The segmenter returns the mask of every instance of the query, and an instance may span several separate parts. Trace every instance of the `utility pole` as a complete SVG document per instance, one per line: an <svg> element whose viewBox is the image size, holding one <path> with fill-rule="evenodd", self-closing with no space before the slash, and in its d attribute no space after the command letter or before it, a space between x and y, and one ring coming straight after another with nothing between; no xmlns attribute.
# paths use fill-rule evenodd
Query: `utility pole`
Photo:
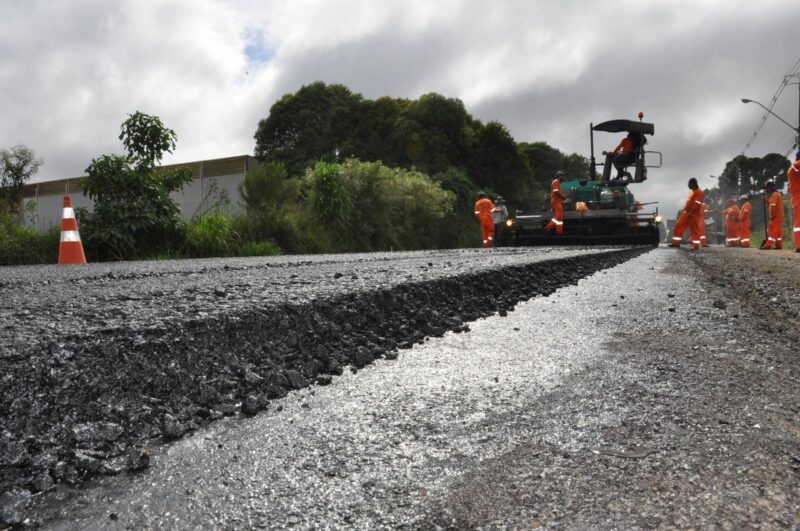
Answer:
<svg viewBox="0 0 800 531"><path fill-rule="evenodd" d="M791 74L784 77L784 83L787 85L798 85L798 125L796 130L798 134L796 138L796 147L800 150L800 73L794 73L796 74ZM795 82L790 82L791 79L795 79Z"/></svg>

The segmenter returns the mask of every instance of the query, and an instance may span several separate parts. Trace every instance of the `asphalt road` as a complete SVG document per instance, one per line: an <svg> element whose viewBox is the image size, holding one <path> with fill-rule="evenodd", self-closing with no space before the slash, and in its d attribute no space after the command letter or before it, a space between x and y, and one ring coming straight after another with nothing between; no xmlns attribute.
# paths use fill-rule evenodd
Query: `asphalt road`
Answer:
<svg viewBox="0 0 800 531"><path fill-rule="evenodd" d="M463 332L467 322L512 309L518 302L549 294L597 271L637 256L650 248L528 249L434 251L335 256L97 264L77 267L29 267L0 269L0 485L0 522L14 524L26 521L31 495L51 491L57 484L75 487L98 476L140 471L148 466L151 443L171 442L232 414L252 415L270 406L272 401L314 383L325 385L349 365L359 369L377 359L396 359L399 351L450 331Z"/></svg>
<svg viewBox="0 0 800 531"><path fill-rule="evenodd" d="M735 292L714 282L687 253L661 248L549 294L517 305L507 316L495 315L469 323L469 333L447 333L403 351L397 360L379 360L354 374L347 370L328 385L296 390L252 418L226 418L169 445L151 447L152 466L142 473L98 479L84 489L63 488L37 497L31 513L48 529L331 528L633 528L638 527L797 528L800 524L800 390L797 353L792 340L765 327Z"/></svg>

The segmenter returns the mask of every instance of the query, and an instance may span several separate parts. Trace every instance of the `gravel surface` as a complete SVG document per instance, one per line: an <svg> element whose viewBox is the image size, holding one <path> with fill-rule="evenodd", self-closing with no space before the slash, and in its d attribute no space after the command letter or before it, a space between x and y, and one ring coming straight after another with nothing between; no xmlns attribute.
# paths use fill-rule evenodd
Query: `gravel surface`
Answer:
<svg viewBox="0 0 800 531"><path fill-rule="evenodd" d="M698 528L797 528L800 524L800 366L796 346L797 322L787 323L786 312L799 310L795 298L800 278L789 273L796 264L776 261L774 266L745 254L716 249L696 254L662 248L588 277L577 283L469 323L469 334L449 332L403 351L397 361L378 360L365 370L333 377L330 385L298 389L250 419L227 418L173 444L151 449L154 466L137 475L102 478L82 490L64 488L36 498L28 512L50 529L106 528L480 528L484 529L693 527ZM784 281L770 305L748 292L776 276Z"/></svg>
<svg viewBox="0 0 800 531"><path fill-rule="evenodd" d="M50 491L56 483L76 485L92 477L144 470L150 463L148 441L176 440L217 419L236 414L253 415L269 406L270 401L313 383L327 385L349 365L354 371L380 358L396 359L398 352L431 337L468 329L465 323L497 311L505 312L522 300L549 292L648 250L649 249L549 249L405 253L266 259L131 263L69 268L49 267L7 268L0 270L2 326L0 337L1 388L0 405L0 484L2 521L16 523L32 492Z"/></svg>

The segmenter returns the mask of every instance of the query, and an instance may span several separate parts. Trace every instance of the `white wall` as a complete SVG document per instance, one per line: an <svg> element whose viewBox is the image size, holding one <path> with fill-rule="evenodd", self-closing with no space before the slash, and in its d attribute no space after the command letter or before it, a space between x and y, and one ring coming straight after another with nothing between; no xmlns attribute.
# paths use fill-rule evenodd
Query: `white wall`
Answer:
<svg viewBox="0 0 800 531"><path fill-rule="evenodd" d="M189 221L198 213L204 214L216 209L230 216L242 211L241 198L237 188L244 179L244 173L235 174L213 177L206 177L191 180L184 188L182 192L173 192L170 196L178 205L184 220ZM25 198L22 205L26 206L32 201L36 201L36 208L32 213L25 215L25 225L34 227L40 232L45 232L52 227L60 227L63 205L63 195L44 195L37 198ZM73 191L70 195L74 208L84 207L91 211L94 203L80 191ZM226 194L228 199L227 205L219 203L220 194Z"/></svg>

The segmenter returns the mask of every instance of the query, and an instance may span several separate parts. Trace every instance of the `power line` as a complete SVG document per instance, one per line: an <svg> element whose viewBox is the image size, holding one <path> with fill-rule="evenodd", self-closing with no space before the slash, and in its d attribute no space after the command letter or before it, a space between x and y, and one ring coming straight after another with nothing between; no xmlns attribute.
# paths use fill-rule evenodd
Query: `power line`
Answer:
<svg viewBox="0 0 800 531"><path fill-rule="evenodd" d="M790 143L787 149L784 154L785 155L783 156L788 158L791 153L795 150L796 146L794 139L790 142Z"/></svg>
<svg viewBox="0 0 800 531"><path fill-rule="evenodd" d="M794 146L795 144L796 137L794 132L786 133L780 141L776 143L776 148L773 152L782 152L785 148L783 147L787 145Z"/></svg>
<svg viewBox="0 0 800 531"><path fill-rule="evenodd" d="M764 113L756 128L740 154L744 155L751 146L758 136L766 121L769 115L783 91L789 83L789 80L797 75L800 70L800 60L799 58L791 70L790 74L786 75L772 98L768 107L768 111Z"/></svg>

